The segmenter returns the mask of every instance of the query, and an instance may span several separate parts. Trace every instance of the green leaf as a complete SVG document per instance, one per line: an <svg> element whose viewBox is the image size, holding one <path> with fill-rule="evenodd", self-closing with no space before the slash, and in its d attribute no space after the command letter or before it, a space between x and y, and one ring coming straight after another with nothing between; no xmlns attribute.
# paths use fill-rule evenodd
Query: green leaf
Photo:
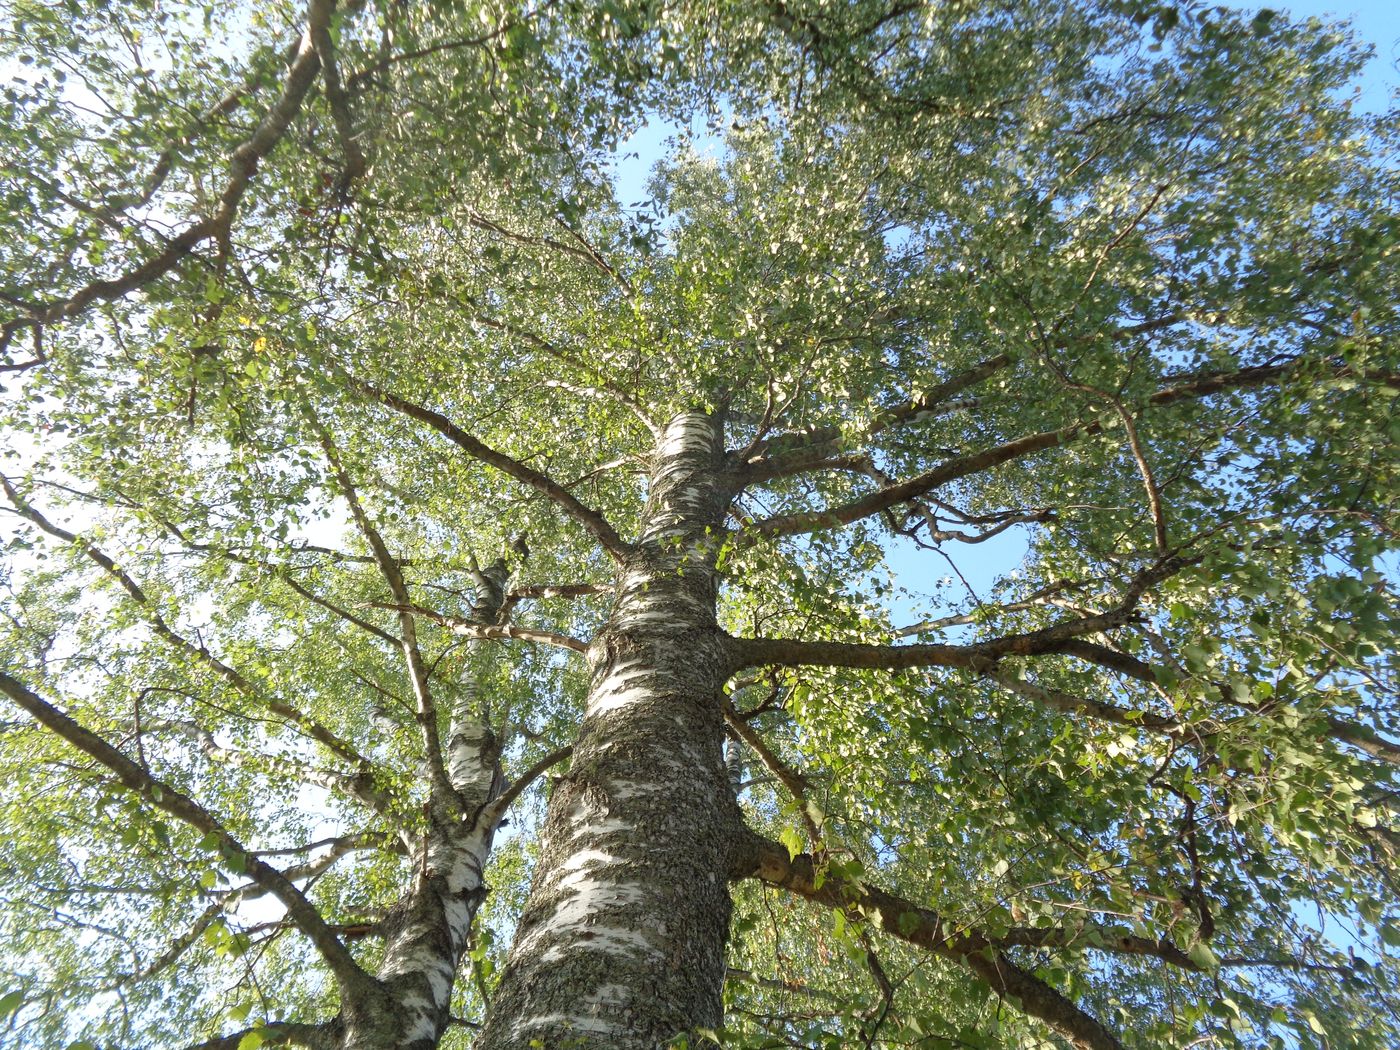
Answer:
<svg viewBox="0 0 1400 1050"><path fill-rule="evenodd" d="M796 829L789 826L782 829L779 834L779 841L787 847L790 857L794 859L805 851L805 841L802 836Z"/></svg>
<svg viewBox="0 0 1400 1050"><path fill-rule="evenodd" d="M1208 972L1213 973L1219 969L1220 964L1218 958L1210 947L1205 942L1197 941L1187 949L1187 954L1191 961Z"/></svg>

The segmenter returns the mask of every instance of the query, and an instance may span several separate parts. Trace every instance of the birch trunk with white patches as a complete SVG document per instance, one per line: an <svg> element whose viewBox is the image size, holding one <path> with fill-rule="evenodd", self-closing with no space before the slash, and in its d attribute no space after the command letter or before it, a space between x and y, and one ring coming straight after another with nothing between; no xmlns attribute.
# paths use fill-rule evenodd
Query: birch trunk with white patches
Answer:
<svg viewBox="0 0 1400 1050"><path fill-rule="evenodd" d="M737 799L743 790L745 771L745 765L742 741L731 732L727 735L725 750L725 757L726 771L729 778L731 789Z"/></svg>
<svg viewBox="0 0 1400 1050"><path fill-rule="evenodd" d="M380 1031L361 1042L346 1045L403 1050L429 1050L437 1046L447 1026L452 992L461 958L468 945L472 921L485 893L482 873L491 847L492 829L459 824L434 828L428 837L427 850L413 891L392 918L379 980L388 992L391 1007Z"/></svg>
<svg viewBox="0 0 1400 1050"><path fill-rule="evenodd" d="M503 790L498 746L488 726L472 721L459 706L449 737L448 769L463 808L440 807L430 814L430 825L419 852L413 888L386 921L385 953L378 978L385 999L374 1005L355 1004L344 1011L343 1050L431 1050L438 1045L448 1025L450 1003L457 972L468 943L475 914L486 894L483 873L492 845L495 827L485 823L484 808Z"/></svg>
<svg viewBox="0 0 1400 1050"><path fill-rule="evenodd" d="M679 1033L720 1025L725 946L731 909L727 878L740 817L724 763L721 688L728 672L726 650L715 620L717 585L713 551L732 492L725 472L720 424L713 416L693 412L676 418L666 429L652 462L649 496L634 554L621 569L611 616L588 650L594 676L569 775L557 783L550 801L535 880L477 1050L525 1050L530 1047L654 1050Z"/></svg>

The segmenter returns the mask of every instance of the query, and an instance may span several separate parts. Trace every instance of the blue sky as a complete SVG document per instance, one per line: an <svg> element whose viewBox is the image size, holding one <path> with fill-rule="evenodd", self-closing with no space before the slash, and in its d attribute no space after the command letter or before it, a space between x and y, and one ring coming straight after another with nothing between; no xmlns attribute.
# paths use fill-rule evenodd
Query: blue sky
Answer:
<svg viewBox="0 0 1400 1050"><path fill-rule="evenodd" d="M1384 110L1393 93L1400 88L1400 4L1393 0L1337 0L1337 2L1303 2L1277 5L1279 10L1288 11L1296 17L1317 16L1329 20L1345 19L1351 22L1358 36L1376 49L1376 54L1368 66L1362 86L1361 104L1368 110L1378 112Z"/></svg>

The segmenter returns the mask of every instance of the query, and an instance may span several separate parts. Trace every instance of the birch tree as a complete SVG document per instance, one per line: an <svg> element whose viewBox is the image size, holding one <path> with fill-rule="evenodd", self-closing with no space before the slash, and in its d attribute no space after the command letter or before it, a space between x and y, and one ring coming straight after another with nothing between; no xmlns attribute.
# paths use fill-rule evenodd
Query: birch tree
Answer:
<svg viewBox="0 0 1400 1050"><path fill-rule="evenodd" d="M0 1043L22 1047L393 1048L1392 1047L1397 1041L1396 674L1397 125L1349 96L1367 50L1341 27L1197 4L509 2L7 2L0 267L0 541L1 806ZM656 161L640 201L623 169Z"/></svg>

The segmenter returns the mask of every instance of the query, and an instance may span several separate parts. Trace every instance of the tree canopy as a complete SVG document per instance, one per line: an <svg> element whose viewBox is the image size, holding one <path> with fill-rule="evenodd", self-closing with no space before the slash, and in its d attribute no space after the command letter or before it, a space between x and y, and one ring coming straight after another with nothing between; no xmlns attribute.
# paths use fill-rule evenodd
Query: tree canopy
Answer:
<svg viewBox="0 0 1400 1050"><path fill-rule="evenodd" d="M1400 370L1400 123L1352 105L1365 48L1342 27L1205 5L961 0L435 0L431 2L2 0L0 125L0 694L0 1045L34 1047L699 1047L1389 1047L1400 1044L1396 561ZM641 201L618 189L623 153L639 128L669 132Z"/></svg>

